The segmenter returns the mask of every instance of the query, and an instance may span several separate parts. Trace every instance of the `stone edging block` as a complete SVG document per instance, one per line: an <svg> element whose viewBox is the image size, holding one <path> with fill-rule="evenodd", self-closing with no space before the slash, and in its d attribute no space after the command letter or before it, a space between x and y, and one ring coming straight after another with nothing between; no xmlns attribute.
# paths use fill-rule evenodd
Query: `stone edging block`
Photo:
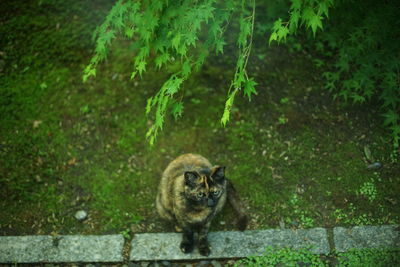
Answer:
<svg viewBox="0 0 400 267"><path fill-rule="evenodd" d="M119 262L123 261L122 251L124 243L124 239L122 235L102 235L97 236L91 235L83 236L77 235L55 236L45 236L0 236L0 263L27 263L50 262Z"/></svg>
<svg viewBox="0 0 400 267"><path fill-rule="evenodd" d="M333 231L334 235L334 241L335 247L338 252L344 252L352 248L383 248L381 247L390 248L400 248L400 229L399 225L384 225L382 226L357 226L349 228L335 227Z"/></svg>
<svg viewBox="0 0 400 267"><path fill-rule="evenodd" d="M239 232L213 232L209 233L209 240L212 250L208 258L234 258L246 257L250 255L262 254L267 246L282 247L288 247L296 249L311 247L312 253L319 254L328 254L330 250L328 242L326 229L322 228L314 228L303 230L278 230L274 229ZM130 260L135 261L164 260L190 260L207 258L199 254L197 248L191 253L185 254L178 248L183 234L175 233L145 233L135 235L131 243L131 247Z"/></svg>

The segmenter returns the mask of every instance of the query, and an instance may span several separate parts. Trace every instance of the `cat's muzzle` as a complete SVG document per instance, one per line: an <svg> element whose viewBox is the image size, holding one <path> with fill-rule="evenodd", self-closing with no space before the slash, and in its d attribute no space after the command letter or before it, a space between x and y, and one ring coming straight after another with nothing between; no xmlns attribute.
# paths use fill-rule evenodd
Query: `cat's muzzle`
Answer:
<svg viewBox="0 0 400 267"><path fill-rule="evenodd" d="M207 206L210 207L214 207L216 203L213 199L209 198L207 202Z"/></svg>

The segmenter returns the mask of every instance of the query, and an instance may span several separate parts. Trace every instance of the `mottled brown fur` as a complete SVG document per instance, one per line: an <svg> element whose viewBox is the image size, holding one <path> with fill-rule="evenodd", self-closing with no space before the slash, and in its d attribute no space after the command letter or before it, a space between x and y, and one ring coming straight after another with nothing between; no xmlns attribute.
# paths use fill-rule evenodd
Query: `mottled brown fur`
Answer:
<svg viewBox="0 0 400 267"><path fill-rule="evenodd" d="M156 201L157 210L161 217L174 223L183 230L183 238L180 246L183 253L188 253L192 251L194 246L194 233L198 233L198 242L199 252L203 255L209 255L210 249L207 239L208 231L212 220L215 216L223 207L227 198L239 215L239 229L244 230L247 224L247 218L241 205L236 192L224 173L226 167L214 166L205 158L199 155L193 154L184 154L175 159L168 165L161 178Z"/></svg>

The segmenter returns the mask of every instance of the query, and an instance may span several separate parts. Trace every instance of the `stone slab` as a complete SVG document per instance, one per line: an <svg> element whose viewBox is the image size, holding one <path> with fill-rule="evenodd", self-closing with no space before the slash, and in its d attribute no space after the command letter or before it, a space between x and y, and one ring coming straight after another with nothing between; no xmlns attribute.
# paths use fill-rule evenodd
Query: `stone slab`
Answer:
<svg viewBox="0 0 400 267"><path fill-rule="evenodd" d="M131 243L130 261L137 261L162 260L190 260L208 258L235 258L246 257L251 255L262 254L267 246L282 247L288 247L296 249L311 247L312 253L319 254L328 254L330 250L328 242L326 229L322 228L315 228L304 230L277 230L273 229L267 230L259 230L239 232L211 232L208 237L211 247L211 254L207 257L200 255L196 247L192 253L185 254L178 248L183 234L175 233L153 233L136 234Z"/></svg>
<svg viewBox="0 0 400 267"><path fill-rule="evenodd" d="M124 239L122 235L106 235L96 236L92 235L82 236L77 235L51 236L0 236L0 263L29 263L52 262L119 262L123 261L122 251L124 243Z"/></svg>
<svg viewBox="0 0 400 267"><path fill-rule="evenodd" d="M344 252L352 248L359 248L357 249L366 248L400 248L400 229L399 225L385 225L383 226L357 226L349 228L337 227L333 228L334 238L334 242L336 250L340 252Z"/></svg>

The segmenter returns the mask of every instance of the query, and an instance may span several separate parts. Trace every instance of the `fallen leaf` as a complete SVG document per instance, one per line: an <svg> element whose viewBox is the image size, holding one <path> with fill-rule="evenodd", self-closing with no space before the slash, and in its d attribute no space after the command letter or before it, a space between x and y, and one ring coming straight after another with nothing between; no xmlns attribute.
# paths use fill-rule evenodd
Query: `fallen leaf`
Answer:
<svg viewBox="0 0 400 267"><path fill-rule="evenodd" d="M77 161L75 157L73 158L68 161L68 165L72 166L75 165L76 165Z"/></svg>
<svg viewBox="0 0 400 267"><path fill-rule="evenodd" d="M33 123L33 127L34 129L39 127L40 125L41 123L42 125L42 121L40 120L35 120Z"/></svg>

